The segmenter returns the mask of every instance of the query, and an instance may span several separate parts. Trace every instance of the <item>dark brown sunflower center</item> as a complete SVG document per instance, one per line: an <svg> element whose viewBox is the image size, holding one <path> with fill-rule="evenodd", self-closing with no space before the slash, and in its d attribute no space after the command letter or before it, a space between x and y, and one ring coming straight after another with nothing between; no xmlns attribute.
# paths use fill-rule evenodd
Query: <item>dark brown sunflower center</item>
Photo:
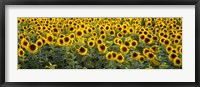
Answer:
<svg viewBox="0 0 200 87"><path fill-rule="evenodd" d="M65 37L64 39L66 43L67 42L69 41L69 37Z"/></svg>
<svg viewBox="0 0 200 87"><path fill-rule="evenodd" d="M145 50L145 54L151 51L149 51L149 50Z"/></svg>
<svg viewBox="0 0 200 87"><path fill-rule="evenodd" d="M103 45L100 46L101 50L105 50L105 46Z"/></svg>
<svg viewBox="0 0 200 87"><path fill-rule="evenodd" d="M121 40L117 42L119 42L119 44L121 44Z"/></svg>
<svg viewBox="0 0 200 87"><path fill-rule="evenodd" d="M28 43L25 41L23 43L24 46L27 46Z"/></svg>
<svg viewBox="0 0 200 87"><path fill-rule="evenodd" d="M145 43L151 42L150 41L150 39L146 38L145 39Z"/></svg>
<svg viewBox="0 0 200 87"><path fill-rule="evenodd" d="M116 53L112 53L112 56L115 57L116 57Z"/></svg>
<svg viewBox="0 0 200 87"><path fill-rule="evenodd" d="M171 54L171 58L173 58L173 59L177 57L175 54Z"/></svg>
<svg viewBox="0 0 200 87"><path fill-rule="evenodd" d="M155 51L156 51L156 47L151 48Z"/></svg>
<svg viewBox="0 0 200 87"><path fill-rule="evenodd" d="M110 34L114 34L114 31L111 31Z"/></svg>
<svg viewBox="0 0 200 87"><path fill-rule="evenodd" d="M123 35L119 34L117 35L120 37Z"/></svg>
<svg viewBox="0 0 200 87"><path fill-rule="evenodd" d="M74 38L74 35L69 36L72 38Z"/></svg>
<svg viewBox="0 0 200 87"><path fill-rule="evenodd" d="M108 54L108 58L110 59L111 58L111 54Z"/></svg>
<svg viewBox="0 0 200 87"><path fill-rule="evenodd" d="M73 31L75 29L72 27L71 26L70 31Z"/></svg>
<svg viewBox="0 0 200 87"><path fill-rule="evenodd" d="M102 38L103 39L106 37L103 35Z"/></svg>
<svg viewBox="0 0 200 87"><path fill-rule="evenodd" d="M85 51L85 50L82 46L80 49L81 54L82 53L86 52Z"/></svg>
<svg viewBox="0 0 200 87"><path fill-rule="evenodd" d="M141 35L140 38L143 39L144 39L144 35Z"/></svg>
<svg viewBox="0 0 200 87"><path fill-rule="evenodd" d="M122 56L118 56L118 59L121 60L122 60Z"/></svg>
<svg viewBox="0 0 200 87"><path fill-rule="evenodd" d="M136 42L132 42L132 46L135 46L136 44Z"/></svg>
<svg viewBox="0 0 200 87"><path fill-rule="evenodd" d="M24 54L23 53L23 51L20 51L20 55Z"/></svg>
<svg viewBox="0 0 200 87"><path fill-rule="evenodd" d="M165 33L160 33L161 36L165 35L163 34Z"/></svg>
<svg viewBox="0 0 200 87"><path fill-rule="evenodd" d="M180 37L182 36L177 36L178 39L182 38Z"/></svg>
<svg viewBox="0 0 200 87"><path fill-rule="evenodd" d="M167 40L165 40L165 44L168 45L169 43L169 41Z"/></svg>
<svg viewBox="0 0 200 87"><path fill-rule="evenodd" d="M178 43L178 40L175 40L175 43Z"/></svg>
<svg viewBox="0 0 200 87"><path fill-rule="evenodd" d="M146 35L150 38L153 36L150 35Z"/></svg>
<svg viewBox="0 0 200 87"><path fill-rule="evenodd" d="M46 40L42 39L42 42L45 43L45 41Z"/></svg>
<svg viewBox="0 0 200 87"><path fill-rule="evenodd" d="M91 32L91 29L87 30L90 32Z"/></svg>
<svg viewBox="0 0 200 87"><path fill-rule="evenodd" d="M82 34L81 30L80 32L79 30L77 33L78 36L81 36Z"/></svg>
<svg viewBox="0 0 200 87"><path fill-rule="evenodd" d="M98 40L98 44L101 44L101 40Z"/></svg>
<svg viewBox="0 0 200 87"><path fill-rule="evenodd" d="M133 53L132 55L133 57L137 57L139 55L137 53Z"/></svg>
<svg viewBox="0 0 200 87"><path fill-rule="evenodd" d="M61 38L60 43L61 44L63 44L63 40Z"/></svg>
<svg viewBox="0 0 200 87"><path fill-rule="evenodd" d="M126 46L125 48L124 46L122 49L123 52L126 52L127 50Z"/></svg>
<svg viewBox="0 0 200 87"><path fill-rule="evenodd" d="M52 41L53 39L50 35L48 38L48 41Z"/></svg>
<svg viewBox="0 0 200 87"><path fill-rule="evenodd" d="M149 58L153 58L153 54L149 54L149 56L148 54Z"/></svg>
<svg viewBox="0 0 200 87"><path fill-rule="evenodd" d="M104 34L104 31L101 31L100 34Z"/></svg>
<svg viewBox="0 0 200 87"><path fill-rule="evenodd" d="M84 25L81 25L82 28L84 28Z"/></svg>
<svg viewBox="0 0 200 87"><path fill-rule="evenodd" d="M20 40L21 39L24 37L20 36Z"/></svg>
<svg viewBox="0 0 200 87"><path fill-rule="evenodd" d="M106 27L106 30L110 29L108 28L110 27Z"/></svg>
<svg viewBox="0 0 200 87"><path fill-rule="evenodd" d="M56 29L54 29L54 32L58 32L58 30Z"/></svg>
<svg viewBox="0 0 200 87"><path fill-rule="evenodd" d="M92 46L93 44L93 42L90 42L89 45Z"/></svg>
<svg viewBox="0 0 200 87"><path fill-rule="evenodd" d="M144 58L142 57L140 57L140 61L144 61Z"/></svg>
<svg viewBox="0 0 200 87"><path fill-rule="evenodd" d="M181 63L180 60L176 60L176 64L180 64Z"/></svg>
<svg viewBox="0 0 200 87"><path fill-rule="evenodd" d="M130 28L130 32L133 32L132 28L131 30Z"/></svg>
<svg viewBox="0 0 200 87"><path fill-rule="evenodd" d="M157 40L157 37L153 37L153 40Z"/></svg>
<svg viewBox="0 0 200 87"><path fill-rule="evenodd" d="M42 46L40 45L43 43L39 42L37 44L38 46Z"/></svg>
<svg viewBox="0 0 200 87"><path fill-rule="evenodd" d="M127 46L131 45L127 42L125 42L125 45Z"/></svg>
<svg viewBox="0 0 200 87"><path fill-rule="evenodd" d="M172 51L171 50L170 46L169 48L167 48L168 51Z"/></svg>
<svg viewBox="0 0 200 87"><path fill-rule="evenodd" d="M125 30L123 30L123 33L127 33L127 31Z"/></svg>
<svg viewBox="0 0 200 87"><path fill-rule="evenodd" d="M34 45L30 45L30 48L33 52L36 48L36 46Z"/></svg>

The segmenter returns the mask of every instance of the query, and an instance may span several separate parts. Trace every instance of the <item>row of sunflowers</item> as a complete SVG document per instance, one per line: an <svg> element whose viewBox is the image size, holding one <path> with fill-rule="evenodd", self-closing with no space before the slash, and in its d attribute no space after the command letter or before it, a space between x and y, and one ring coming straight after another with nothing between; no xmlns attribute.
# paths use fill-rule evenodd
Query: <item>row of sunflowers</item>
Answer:
<svg viewBox="0 0 200 87"><path fill-rule="evenodd" d="M182 18L18 18L18 69L182 69Z"/></svg>

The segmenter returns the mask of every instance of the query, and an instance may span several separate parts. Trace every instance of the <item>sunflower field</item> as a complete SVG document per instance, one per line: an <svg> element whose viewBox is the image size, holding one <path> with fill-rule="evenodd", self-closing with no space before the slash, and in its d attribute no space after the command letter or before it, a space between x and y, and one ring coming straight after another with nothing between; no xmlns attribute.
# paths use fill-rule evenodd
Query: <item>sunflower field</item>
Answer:
<svg viewBox="0 0 200 87"><path fill-rule="evenodd" d="M182 18L18 18L18 69L182 69Z"/></svg>

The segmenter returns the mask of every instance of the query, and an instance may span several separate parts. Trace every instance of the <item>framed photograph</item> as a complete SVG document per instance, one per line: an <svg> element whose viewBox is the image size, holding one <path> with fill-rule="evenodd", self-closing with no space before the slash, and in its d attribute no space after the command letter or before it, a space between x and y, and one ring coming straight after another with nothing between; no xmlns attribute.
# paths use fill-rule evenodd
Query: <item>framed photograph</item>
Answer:
<svg viewBox="0 0 200 87"><path fill-rule="evenodd" d="M193 86L195 87L200 86L199 81L199 67L198 50L199 48L194 43L198 44L198 36L200 8L200 4L199 0L130 0L65 0L42 0L38 1L12 0L1 1L1 13L0 17L1 23L1 34L0 42L1 40L0 77L1 87L6 87L51 86L49 87L66 86L130 86L165 86L180 87L185 86L189 87Z"/></svg>

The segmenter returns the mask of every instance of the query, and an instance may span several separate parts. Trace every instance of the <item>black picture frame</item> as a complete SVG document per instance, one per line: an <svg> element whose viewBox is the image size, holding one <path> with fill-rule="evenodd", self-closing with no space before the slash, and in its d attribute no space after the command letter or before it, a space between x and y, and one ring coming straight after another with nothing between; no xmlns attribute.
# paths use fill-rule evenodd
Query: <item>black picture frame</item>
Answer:
<svg viewBox="0 0 200 87"><path fill-rule="evenodd" d="M199 87L200 85L199 75L200 71L199 67L200 65L199 53L198 52L200 48L198 46L198 38L200 37L199 33L200 25L200 0L1 0L0 4L0 14L1 12L0 19L1 20L0 27L1 25L0 32L0 51L1 49L0 56L0 86L3 87L52 87L71 87L84 86L86 87L91 86L89 87L98 86L98 87L102 86L106 87L115 86L120 87L118 86L135 87L148 87L146 86L155 87L161 87L159 86L168 87ZM195 5L195 38L197 46L195 46L195 82L146 82L91 82L93 83L88 82L84 83L85 82L67 82L63 83L57 82L50 83L46 82L37 82L29 83L31 82L26 83L22 82L5 82L5 34L6 34L5 29L5 6L8 5Z"/></svg>

